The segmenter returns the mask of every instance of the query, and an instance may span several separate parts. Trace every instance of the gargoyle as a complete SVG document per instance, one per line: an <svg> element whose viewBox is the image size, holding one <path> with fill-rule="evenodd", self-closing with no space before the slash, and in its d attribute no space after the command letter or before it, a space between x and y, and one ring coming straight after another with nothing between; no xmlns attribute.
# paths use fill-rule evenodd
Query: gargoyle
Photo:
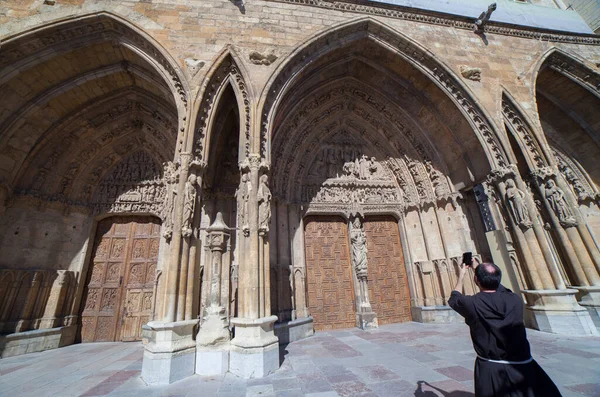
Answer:
<svg viewBox="0 0 600 397"><path fill-rule="evenodd" d="M486 25L490 18L492 13L496 10L496 3L492 3L488 8L487 11L482 12L478 19L475 22L473 28L474 32L478 34L483 34L484 32L485 25Z"/></svg>

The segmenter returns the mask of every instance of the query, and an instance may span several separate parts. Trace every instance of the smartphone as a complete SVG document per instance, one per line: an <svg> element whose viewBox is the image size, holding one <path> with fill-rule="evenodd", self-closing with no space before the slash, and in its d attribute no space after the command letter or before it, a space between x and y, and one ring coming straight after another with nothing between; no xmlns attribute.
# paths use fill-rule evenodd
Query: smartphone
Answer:
<svg viewBox="0 0 600 397"><path fill-rule="evenodd" d="M471 266L472 264L472 252L465 252L463 253L462 262L467 266Z"/></svg>

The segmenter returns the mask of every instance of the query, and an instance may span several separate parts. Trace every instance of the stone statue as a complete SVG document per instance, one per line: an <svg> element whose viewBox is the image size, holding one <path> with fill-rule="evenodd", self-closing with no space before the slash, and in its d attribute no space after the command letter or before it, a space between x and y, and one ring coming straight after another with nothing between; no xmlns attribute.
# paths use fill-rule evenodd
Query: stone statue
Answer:
<svg viewBox="0 0 600 397"><path fill-rule="evenodd" d="M270 190L268 186L268 176L265 174L260 177L260 181L258 190L257 195L257 199L259 207L259 230L269 231L269 224L271 216L271 203L272 195Z"/></svg>
<svg viewBox="0 0 600 397"><path fill-rule="evenodd" d="M183 237L190 237L193 232L193 221L197 190L196 189L196 174L190 174L186 183L185 187L183 209L182 232Z"/></svg>
<svg viewBox="0 0 600 397"><path fill-rule="evenodd" d="M524 226L531 226L531 221L528 209L525 203L525 193L517 188L513 179L508 179L506 183L506 199L511 212L517 224Z"/></svg>
<svg viewBox="0 0 600 397"><path fill-rule="evenodd" d="M252 188L248 173L243 173L241 177L241 182L239 187L235 194L237 198L239 207L238 214L240 226L246 236L249 230L248 217L248 205L250 192Z"/></svg>
<svg viewBox="0 0 600 397"><path fill-rule="evenodd" d="M327 177L330 178L334 178L338 176L337 169L337 161L335 153L336 152L332 149L328 149L327 154L326 163L327 161Z"/></svg>
<svg viewBox="0 0 600 397"><path fill-rule="evenodd" d="M570 224L575 222L574 216L571 210L566 202L564 198L564 193L556 184L554 180L550 179L546 184L545 193L545 197L553 211L558 218L561 223L566 223Z"/></svg>
<svg viewBox="0 0 600 397"><path fill-rule="evenodd" d="M358 278L367 278L367 256L366 235L363 229L359 218L356 218L353 223L351 230L352 257L354 268Z"/></svg>
<svg viewBox="0 0 600 397"><path fill-rule="evenodd" d="M168 240L170 240L172 236L173 221L172 217L174 205L174 197L176 194L176 187L178 180L178 164L169 161L163 164L164 168L163 181L164 181L166 198L163 209L163 237ZM109 191L108 196L110 197L113 193Z"/></svg>

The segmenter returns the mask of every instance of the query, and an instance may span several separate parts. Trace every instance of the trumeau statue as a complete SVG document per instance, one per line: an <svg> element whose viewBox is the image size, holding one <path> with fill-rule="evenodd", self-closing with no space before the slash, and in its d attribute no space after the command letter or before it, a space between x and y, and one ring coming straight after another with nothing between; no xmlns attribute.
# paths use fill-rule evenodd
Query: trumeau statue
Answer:
<svg viewBox="0 0 600 397"><path fill-rule="evenodd" d="M360 219L356 218L351 226L350 236L352 248L352 258L355 271L359 278L367 278L367 256L366 235L362 226Z"/></svg>
<svg viewBox="0 0 600 397"><path fill-rule="evenodd" d="M531 226L531 221L528 209L525 202L525 193L517 188L513 179L508 179L506 183L506 199L508 203L511 213L517 224L525 227Z"/></svg>
<svg viewBox="0 0 600 397"><path fill-rule="evenodd" d="M188 237L192 235L193 231L192 222L193 224L194 211L196 203L196 197L197 193L196 184L196 175L190 174L187 181L185 185L185 193L183 209L183 213L182 234L184 237Z"/></svg>
<svg viewBox="0 0 600 397"><path fill-rule="evenodd" d="M268 231L269 229L269 224L271 216L271 203L272 195L270 190L268 186L268 176L265 174L260 177L260 181L258 190L257 194L257 198L259 206L259 230Z"/></svg>
<svg viewBox="0 0 600 397"><path fill-rule="evenodd" d="M566 202L564 198L564 193L556 184L554 180L551 179L547 181L545 189L545 197L553 211L558 218L561 223L566 224L572 224L575 222L575 218L571 210Z"/></svg>

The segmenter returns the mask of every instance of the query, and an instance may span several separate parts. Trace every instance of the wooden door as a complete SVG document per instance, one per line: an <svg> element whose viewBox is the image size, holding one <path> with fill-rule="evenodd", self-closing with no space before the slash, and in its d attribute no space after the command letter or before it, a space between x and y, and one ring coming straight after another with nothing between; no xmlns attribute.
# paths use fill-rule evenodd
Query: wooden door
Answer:
<svg viewBox="0 0 600 397"><path fill-rule="evenodd" d="M356 327L355 303L353 281L348 242L347 225L341 217L307 217L305 221L305 239L308 304L309 310L314 319L314 326L316 330L325 330Z"/></svg>
<svg viewBox="0 0 600 397"><path fill-rule="evenodd" d="M408 282L400 240L398 225L397 221L392 217L368 217L364 224L367 242L368 274L368 283L372 308L377 315L379 324L384 324L411 321L410 302L410 296Z"/></svg>
<svg viewBox="0 0 600 397"><path fill-rule="evenodd" d="M158 253L159 233L159 224L157 219L152 217L113 217L101 221L98 225L92 257L89 280L84 296L84 305L82 315L82 342L90 342L124 340L140 340L141 325L148 320L152 304L153 282Z"/></svg>

